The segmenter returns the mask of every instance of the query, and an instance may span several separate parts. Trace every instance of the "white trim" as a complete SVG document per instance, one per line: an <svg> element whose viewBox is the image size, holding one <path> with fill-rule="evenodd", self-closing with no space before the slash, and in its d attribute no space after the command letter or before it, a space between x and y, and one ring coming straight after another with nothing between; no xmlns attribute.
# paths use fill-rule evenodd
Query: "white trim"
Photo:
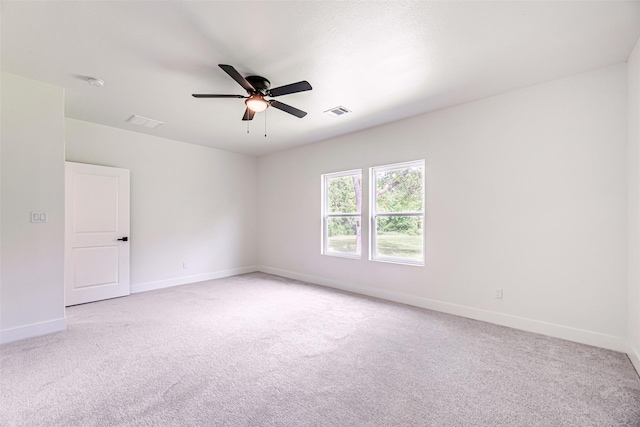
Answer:
<svg viewBox="0 0 640 427"><path fill-rule="evenodd" d="M414 266L419 267L424 267L425 265L424 259L420 259L414 261L408 258L402 258L386 257L382 256L375 259L369 260L372 262L379 262L395 264L402 265Z"/></svg>
<svg viewBox="0 0 640 427"><path fill-rule="evenodd" d="M131 294L136 293L143 292L170 287L188 284L243 274L259 271L258 265L238 268L196 275L186 276L150 282L140 283L131 285Z"/></svg>
<svg viewBox="0 0 640 427"><path fill-rule="evenodd" d="M4 330L0 330L0 344L16 341L24 339L61 331L65 330L67 327L66 317L52 320L36 323Z"/></svg>
<svg viewBox="0 0 640 427"><path fill-rule="evenodd" d="M354 169L352 170L335 172L322 174L323 179L328 179L337 178L356 175L361 175L362 173L362 169Z"/></svg>
<svg viewBox="0 0 640 427"><path fill-rule="evenodd" d="M398 169L402 169L414 167L425 167L425 159L418 159L420 160L415 160L383 165L371 166L370 169L375 169L379 171L385 171Z"/></svg>
<svg viewBox="0 0 640 427"><path fill-rule="evenodd" d="M640 351L636 348L629 342L627 346L627 354L629 358L634 366L639 376L640 376Z"/></svg>
<svg viewBox="0 0 640 427"><path fill-rule="evenodd" d="M351 292L401 303L414 306L464 317L558 338L621 352L626 352L629 348L624 338L537 320L466 306L409 295L399 293L387 290L371 288L360 285L351 284L331 279L278 269L266 266L259 266L259 271L266 273Z"/></svg>
<svg viewBox="0 0 640 427"><path fill-rule="evenodd" d="M356 259L362 259L362 255L359 253L352 253L333 251L335 252L329 252L321 254L321 255L325 256L329 256L341 258Z"/></svg>

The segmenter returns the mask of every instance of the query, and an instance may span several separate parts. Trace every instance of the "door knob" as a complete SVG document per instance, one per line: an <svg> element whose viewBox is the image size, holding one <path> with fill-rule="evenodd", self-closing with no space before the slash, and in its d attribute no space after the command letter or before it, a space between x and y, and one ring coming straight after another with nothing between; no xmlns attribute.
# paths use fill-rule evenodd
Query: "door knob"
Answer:
<svg viewBox="0 0 640 427"><path fill-rule="evenodd" d="M124 237L116 240L126 242L128 241L128 237Z"/></svg>

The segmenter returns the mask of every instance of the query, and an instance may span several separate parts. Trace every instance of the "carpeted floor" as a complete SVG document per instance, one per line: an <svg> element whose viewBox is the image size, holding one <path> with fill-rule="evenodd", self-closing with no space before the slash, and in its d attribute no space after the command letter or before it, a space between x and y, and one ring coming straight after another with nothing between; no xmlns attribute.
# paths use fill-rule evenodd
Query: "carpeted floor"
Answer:
<svg viewBox="0 0 640 427"><path fill-rule="evenodd" d="M640 426L640 379L624 354L435 312L336 291L260 273L246 275L161 290L68 308L68 331L0 346L0 426L11 426L391 426Z"/></svg>

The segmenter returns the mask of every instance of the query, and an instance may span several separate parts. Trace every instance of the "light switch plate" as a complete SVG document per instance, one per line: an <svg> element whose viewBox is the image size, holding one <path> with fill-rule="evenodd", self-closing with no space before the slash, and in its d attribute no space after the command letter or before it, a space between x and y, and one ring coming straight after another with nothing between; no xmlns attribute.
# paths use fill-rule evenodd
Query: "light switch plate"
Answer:
<svg viewBox="0 0 640 427"><path fill-rule="evenodd" d="M48 214L45 212L31 212L31 222L34 223L47 223L48 221Z"/></svg>

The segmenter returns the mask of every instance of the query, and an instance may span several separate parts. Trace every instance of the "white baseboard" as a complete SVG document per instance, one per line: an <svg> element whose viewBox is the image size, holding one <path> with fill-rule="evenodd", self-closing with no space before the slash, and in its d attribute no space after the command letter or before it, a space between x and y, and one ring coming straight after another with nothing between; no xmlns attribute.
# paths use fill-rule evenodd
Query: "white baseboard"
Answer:
<svg viewBox="0 0 640 427"><path fill-rule="evenodd" d="M67 326L66 317L58 319L42 322L27 325L9 329L0 330L0 344L6 343L56 332L65 330Z"/></svg>
<svg viewBox="0 0 640 427"><path fill-rule="evenodd" d="M220 271L203 274L167 279L158 281L135 284L132 284L130 289L131 293L136 293L176 286L194 283L221 278L227 277L259 271L258 266L250 266L240 268Z"/></svg>
<svg viewBox="0 0 640 427"><path fill-rule="evenodd" d="M387 290L370 288L359 285L346 283L326 278L263 266L259 266L259 271L266 273L360 294L464 317L558 338L621 352L627 352L628 346L624 338L541 321L501 313L409 295L399 293Z"/></svg>
<svg viewBox="0 0 640 427"><path fill-rule="evenodd" d="M628 343L627 354L629 358L634 366L639 376L640 376L640 351L634 346L630 343Z"/></svg>

